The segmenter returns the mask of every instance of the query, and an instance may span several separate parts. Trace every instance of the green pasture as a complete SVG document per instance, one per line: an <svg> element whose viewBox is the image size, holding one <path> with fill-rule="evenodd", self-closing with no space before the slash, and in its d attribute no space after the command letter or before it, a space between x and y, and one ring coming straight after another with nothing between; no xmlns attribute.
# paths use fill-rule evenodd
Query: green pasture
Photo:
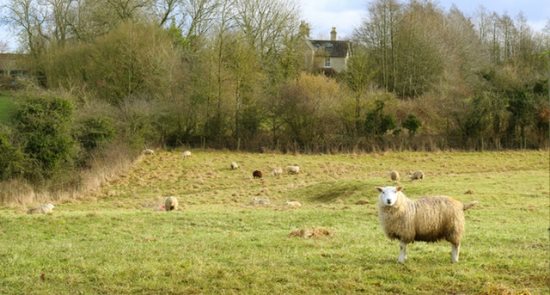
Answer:
<svg viewBox="0 0 550 295"><path fill-rule="evenodd" d="M185 160L178 151L158 151L155 155L142 157L129 172L77 200L57 202L53 215L27 215L23 206L13 205L0 208L0 294L367 294L548 294L550 281L549 222L549 151L468 153L458 152L423 153L418 152L324 155L259 154L193 150L193 155ZM466 213L466 230L459 264L450 264L450 245L446 242L428 244L420 242L409 246L408 261L403 266L397 263L398 243L385 237L378 223L376 186L391 185L388 172L393 169L400 171L405 193L412 199L427 195L448 195L465 202L476 200L480 203ZM330 232L330 236L307 238L289 237L291 230L323 227ZM299 164L303 172L295 175L270 176L271 167ZM159 211L163 198L170 195L179 197L180 209L174 212ZM413 182L405 178L406 172L423 169L427 179ZM270 199L268 207L249 204L254 197ZM286 199L302 202L302 208L292 209L285 206ZM252 170L263 170L264 179L252 179ZM231 160L240 163L240 170L229 170Z"/></svg>

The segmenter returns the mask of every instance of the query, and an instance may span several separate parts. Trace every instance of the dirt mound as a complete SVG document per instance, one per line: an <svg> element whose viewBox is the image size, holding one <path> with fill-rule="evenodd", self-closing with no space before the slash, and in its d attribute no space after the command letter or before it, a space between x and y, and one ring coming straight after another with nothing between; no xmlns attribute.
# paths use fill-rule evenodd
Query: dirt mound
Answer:
<svg viewBox="0 0 550 295"><path fill-rule="evenodd" d="M312 228L310 229L297 229L292 231L289 235L289 237L314 238L329 237L333 235L332 231L328 229L324 228Z"/></svg>

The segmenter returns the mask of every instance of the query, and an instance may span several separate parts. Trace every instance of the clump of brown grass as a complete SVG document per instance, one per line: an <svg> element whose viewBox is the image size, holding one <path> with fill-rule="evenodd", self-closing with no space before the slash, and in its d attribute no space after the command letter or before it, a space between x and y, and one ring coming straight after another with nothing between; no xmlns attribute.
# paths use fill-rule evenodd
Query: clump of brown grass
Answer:
<svg viewBox="0 0 550 295"><path fill-rule="evenodd" d="M289 237L313 238L329 237L333 235L332 231L331 230L325 228L316 227L309 229L297 229L292 231L289 235Z"/></svg>
<svg viewBox="0 0 550 295"><path fill-rule="evenodd" d="M479 294L486 295L531 295L531 294L527 289L518 291L516 291L502 284L498 284L492 283L488 282L490 283L486 283L481 293Z"/></svg>
<svg viewBox="0 0 550 295"><path fill-rule="evenodd" d="M369 204L369 201L365 199L363 199L356 201L355 205L356 204L357 205L365 205Z"/></svg>
<svg viewBox="0 0 550 295"><path fill-rule="evenodd" d="M0 203L4 205L11 204L19 204L19 205L31 203L35 201L36 195L33 189L30 184L23 180L13 179L4 182L0 182Z"/></svg>

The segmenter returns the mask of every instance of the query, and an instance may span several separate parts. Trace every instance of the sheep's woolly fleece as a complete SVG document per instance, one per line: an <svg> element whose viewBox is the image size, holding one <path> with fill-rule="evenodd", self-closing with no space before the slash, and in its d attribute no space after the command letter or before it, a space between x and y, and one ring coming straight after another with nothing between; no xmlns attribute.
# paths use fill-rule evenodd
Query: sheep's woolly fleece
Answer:
<svg viewBox="0 0 550 295"><path fill-rule="evenodd" d="M400 176L398 172L394 170L390 172L390 177L392 181L398 181L400 180Z"/></svg>
<svg viewBox="0 0 550 295"><path fill-rule="evenodd" d="M398 262L403 262L406 258L406 244L416 241L420 241L433 242L444 239L450 242L453 246L453 262L457 262L460 244L464 231L464 211L472 207L476 202L465 204L461 202L445 196L439 196L424 198L414 201L406 197L402 192L400 187L379 187L380 194L379 199L379 216L382 227L386 235L391 239L396 239L401 241L401 254Z"/></svg>
<svg viewBox="0 0 550 295"><path fill-rule="evenodd" d="M287 169L286 167L288 173L291 174L298 174L300 171L300 167L296 165L289 165L291 166L287 166Z"/></svg>
<svg viewBox="0 0 550 295"><path fill-rule="evenodd" d="M27 211L28 214L50 214L54 208L55 207L53 204L49 203L41 205L38 207L32 208Z"/></svg>
<svg viewBox="0 0 550 295"><path fill-rule="evenodd" d="M176 197L170 196L165 199L165 210L168 211L177 210L178 208L178 201Z"/></svg>

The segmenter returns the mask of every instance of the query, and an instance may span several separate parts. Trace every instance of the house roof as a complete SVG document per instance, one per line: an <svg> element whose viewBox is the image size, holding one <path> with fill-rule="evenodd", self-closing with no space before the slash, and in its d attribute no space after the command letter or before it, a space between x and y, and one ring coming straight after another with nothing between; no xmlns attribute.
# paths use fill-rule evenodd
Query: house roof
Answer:
<svg viewBox="0 0 550 295"><path fill-rule="evenodd" d="M309 41L316 52L321 52L319 51L325 52L331 57L346 57L351 47L351 41L342 41L320 40L309 40Z"/></svg>

